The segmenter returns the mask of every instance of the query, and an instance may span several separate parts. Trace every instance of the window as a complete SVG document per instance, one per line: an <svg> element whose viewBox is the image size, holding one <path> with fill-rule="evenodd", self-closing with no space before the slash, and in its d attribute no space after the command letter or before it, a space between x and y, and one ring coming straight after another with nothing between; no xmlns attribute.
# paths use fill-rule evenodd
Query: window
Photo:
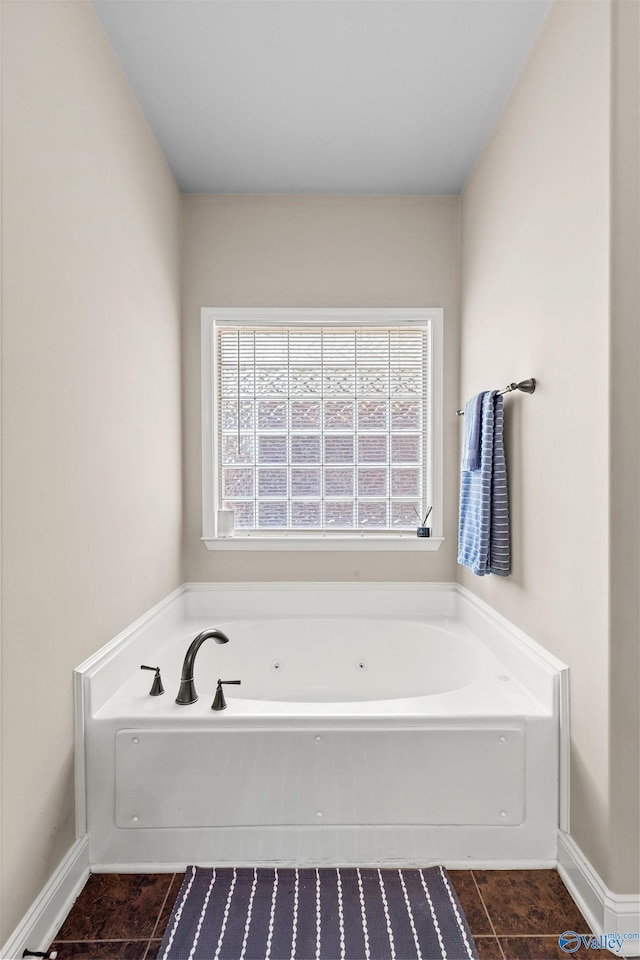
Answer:
<svg viewBox="0 0 640 960"><path fill-rule="evenodd" d="M435 536L439 536L441 520L441 310L223 309L203 309L203 488L205 541L218 542L216 524L219 510L233 510L235 539L334 541L415 539L415 530L431 505L430 522Z"/></svg>

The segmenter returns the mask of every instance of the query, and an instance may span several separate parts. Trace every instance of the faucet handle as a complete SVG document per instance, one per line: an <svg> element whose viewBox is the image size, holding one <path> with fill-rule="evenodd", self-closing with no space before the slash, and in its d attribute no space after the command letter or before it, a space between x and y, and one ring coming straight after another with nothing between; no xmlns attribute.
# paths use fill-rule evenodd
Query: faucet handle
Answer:
<svg viewBox="0 0 640 960"><path fill-rule="evenodd" d="M222 684L236 685L240 685L242 681L238 680L224 681L218 678L216 692L211 709L216 711L226 709L226 702L222 688Z"/></svg>
<svg viewBox="0 0 640 960"><path fill-rule="evenodd" d="M165 693L161 678L160 671L160 667L156 667L144 665L141 665L140 669L145 670L155 671L155 675L150 692L150 696L158 696Z"/></svg>

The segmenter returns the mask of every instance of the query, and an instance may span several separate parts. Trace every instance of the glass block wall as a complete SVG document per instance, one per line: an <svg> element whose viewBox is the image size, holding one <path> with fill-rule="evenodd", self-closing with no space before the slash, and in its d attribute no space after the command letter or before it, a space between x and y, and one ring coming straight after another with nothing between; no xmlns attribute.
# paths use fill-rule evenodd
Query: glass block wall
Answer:
<svg viewBox="0 0 640 960"><path fill-rule="evenodd" d="M430 328L425 326L262 326L222 325L216 331L218 506L234 509L236 530L311 531L376 531L414 529L425 513L429 495L428 452Z"/></svg>

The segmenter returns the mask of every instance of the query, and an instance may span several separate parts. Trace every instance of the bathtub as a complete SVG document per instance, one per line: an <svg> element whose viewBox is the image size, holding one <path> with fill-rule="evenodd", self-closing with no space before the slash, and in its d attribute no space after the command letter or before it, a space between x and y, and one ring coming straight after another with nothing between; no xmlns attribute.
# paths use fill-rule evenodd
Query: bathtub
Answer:
<svg viewBox="0 0 640 960"><path fill-rule="evenodd" d="M424 590L369 586L349 591L325 585L275 590L254 584L184 591L173 601L77 670L79 723L78 798L94 870L181 869L186 863L314 865L446 863L450 866L549 865L555 862L559 810L566 669L527 638L511 631L454 587ZM185 651L197 633L215 625L231 639L225 646L206 640L197 655L194 674L199 701L186 707L175 703ZM138 670L142 662L161 667L165 695L150 697L152 674ZM225 689L226 711L211 710L217 679L242 681Z"/></svg>

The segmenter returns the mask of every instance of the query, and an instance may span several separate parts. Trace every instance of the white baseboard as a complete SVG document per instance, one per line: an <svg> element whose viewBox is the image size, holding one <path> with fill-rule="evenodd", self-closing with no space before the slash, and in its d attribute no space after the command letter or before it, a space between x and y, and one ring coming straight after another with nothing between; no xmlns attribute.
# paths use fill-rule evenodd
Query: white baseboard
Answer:
<svg viewBox="0 0 640 960"><path fill-rule="evenodd" d="M556 869L556 859L486 860L443 860L443 858L422 858L418 860L397 860L340 861L339 867L362 867L371 868L410 869L442 865L448 870L464 871L475 870L502 870L506 871L544 869ZM150 861L143 863L120 862L116 863L103 863L92 867L92 873L103 874L150 873L155 874L172 873L184 873L188 867L192 865L192 861L178 861L171 863ZM220 860L207 860L199 857L197 867L211 868L225 866L244 868L264 867L293 868L301 866L299 860L278 860L258 861L253 859L246 861L236 860L228 864L221 864ZM335 867L334 863L319 862L303 866Z"/></svg>
<svg viewBox="0 0 640 960"><path fill-rule="evenodd" d="M5 960L21 958L24 950L39 951L46 950L54 938L87 880L90 872L88 837L84 836L75 842L8 941L0 949L0 956Z"/></svg>
<svg viewBox="0 0 640 960"><path fill-rule="evenodd" d="M572 838L566 833L559 831L558 842L558 871L573 898L597 937L609 934L636 935L633 939L624 940L621 949L612 949L619 956L635 957L640 955L640 895L620 895L610 891Z"/></svg>

